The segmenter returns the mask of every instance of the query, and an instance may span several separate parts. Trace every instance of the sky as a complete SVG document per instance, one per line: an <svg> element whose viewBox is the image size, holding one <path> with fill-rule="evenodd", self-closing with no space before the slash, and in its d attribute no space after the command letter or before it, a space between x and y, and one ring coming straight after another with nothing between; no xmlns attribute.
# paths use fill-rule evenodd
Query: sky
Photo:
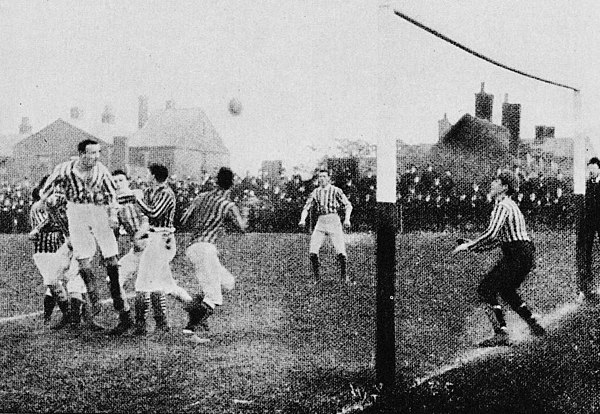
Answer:
<svg viewBox="0 0 600 414"><path fill-rule="evenodd" d="M202 107L230 151L234 171L256 173L262 160L281 159L288 173L296 166L310 166L321 156L335 153L336 139L364 140L376 144L383 140L400 139L410 144L437 142L439 120L446 114L452 124L466 113L474 114L474 96L484 81L486 92L494 94L493 122L500 124L500 106L506 93L510 102L522 104L521 137L532 139L535 125L555 125L557 136L574 136L573 92L530 80L478 60L394 15L396 9L472 49L519 70L581 89L583 111L580 129L594 130L600 110L599 37L600 6L589 0L579 1L576 7L564 0L498 1L485 0L435 1L230 1L34 1L0 0L0 133L15 133L23 116L28 116L35 132L58 118L68 119L71 106L81 106L86 117L99 119L106 104L112 107L118 124L133 132L137 126L138 95L147 95L151 113L164 108L166 100L173 100L178 107ZM227 110L230 98L240 100L243 112L233 117Z"/></svg>

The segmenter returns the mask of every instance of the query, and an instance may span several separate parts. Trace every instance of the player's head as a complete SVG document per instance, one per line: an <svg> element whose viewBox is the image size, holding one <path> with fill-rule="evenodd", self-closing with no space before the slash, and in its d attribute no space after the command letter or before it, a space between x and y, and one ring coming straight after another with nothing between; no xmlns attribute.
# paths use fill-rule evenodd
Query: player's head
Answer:
<svg viewBox="0 0 600 414"><path fill-rule="evenodd" d="M37 187L32 190L31 196L33 201L35 202L40 200L40 196L39 194L41 190L44 186L49 176L50 175L45 175L40 181L37 186Z"/></svg>
<svg viewBox="0 0 600 414"><path fill-rule="evenodd" d="M100 146L98 142L92 139L87 139L79 142L78 147L79 158L83 165L87 167L91 167L95 165L99 158L100 154Z"/></svg>
<svg viewBox="0 0 600 414"><path fill-rule="evenodd" d="M151 180L155 180L158 183L164 183L167 179L169 175L168 169L164 166L165 165L153 163L155 164L151 164L148 168Z"/></svg>
<svg viewBox="0 0 600 414"><path fill-rule="evenodd" d="M324 187L330 182L330 178L329 171L326 169L320 169L318 173L318 182L319 186Z"/></svg>
<svg viewBox="0 0 600 414"><path fill-rule="evenodd" d="M117 169L112 172L112 176L116 186L118 192L121 192L129 190L129 178L124 170L120 169Z"/></svg>
<svg viewBox="0 0 600 414"><path fill-rule="evenodd" d="M600 159L597 157L593 157L588 161L587 168L588 172L590 176L594 178L598 177L599 174L600 176Z"/></svg>
<svg viewBox="0 0 600 414"><path fill-rule="evenodd" d="M31 197L34 203L40 200L40 194L39 196L40 189L37 187L33 189L31 193Z"/></svg>
<svg viewBox="0 0 600 414"><path fill-rule="evenodd" d="M492 197L501 194L506 194L507 196L511 196L517 192L518 188L517 181L514 174L509 171L502 171L492 182L491 186L490 193Z"/></svg>
<svg viewBox="0 0 600 414"><path fill-rule="evenodd" d="M233 183L233 174L232 170L226 167L221 167L218 172L216 181L218 186L223 189L227 190L232 187Z"/></svg>

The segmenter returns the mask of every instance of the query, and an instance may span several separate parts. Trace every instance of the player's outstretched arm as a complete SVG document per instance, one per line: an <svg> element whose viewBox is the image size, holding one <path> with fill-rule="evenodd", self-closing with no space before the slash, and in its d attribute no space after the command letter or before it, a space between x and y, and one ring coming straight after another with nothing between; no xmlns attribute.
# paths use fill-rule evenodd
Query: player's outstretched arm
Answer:
<svg viewBox="0 0 600 414"><path fill-rule="evenodd" d="M231 214L234 216L236 223L240 229L241 230L245 232L248 226L247 223L247 220L243 218L237 206L234 205L231 210Z"/></svg>
<svg viewBox="0 0 600 414"><path fill-rule="evenodd" d="M298 225L303 228L306 224L306 220L308 215L308 211L307 209L303 209L301 213L300 221L299 221Z"/></svg>

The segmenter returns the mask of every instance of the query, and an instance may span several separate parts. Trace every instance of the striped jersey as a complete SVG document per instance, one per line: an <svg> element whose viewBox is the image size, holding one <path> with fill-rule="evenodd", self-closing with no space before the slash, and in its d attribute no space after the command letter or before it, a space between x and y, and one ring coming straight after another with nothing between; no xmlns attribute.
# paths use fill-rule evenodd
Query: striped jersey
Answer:
<svg viewBox="0 0 600 414"><path fill-rule="evenodd" d="M142 212L140 207L136 201L136 197L132 192L127 194L117 194L117 200L119 207L117 214L120 223L126 231L128 235L133 236L139 231L142 225L147 219L145 215Z"/></svg>
<svg viewBox="0 0 600 414"><path fill-rule="evenodd" d="M231 212L235 205L228 197L229 192L221 189L217 189L211 191L202 193L194 199L182 217L182 223L192 231L192 240L195 242L203 242L214 243L222 232L223 227L223 223L227 215Z"/></svg>
<svg viewBox="0 0 600 414"><path fill-rule="evenodd" d="M333 214L337 213L341 206L343 206L347 209L351 207L351 203L340 188L330 184L324 187L318 187L314 189L308 198L304 207L304 210L308 211L313 205L316 205L318 215Z"/></svg>
<svg viewBox="0 0 600 414"><path fill-rule="evenodd" d="M52 220L44 203L40 201L36 201L31 207L30 212L30 223L32 229L39 228L39 232L36 238L33 240L35 253L54 253L65 243L65 235L58 225Z"/></svg>
<svg viewBox="0 0 600 414"><path fill-rule="evenodd" d="M71 160L58 165L49 177L40 193L42 198L48 197L54 190L54 186L62 186L67 200L74 203L102 205L113 204L116 202L116 187L111 175L107 168L98 161L86 175L77 169L79 160Z"/></svg>
<svg viewBox="0 0 600 414"><path fill-rule="evenodd" d="M155 188L150 187L145 189L143 199L137 201L142 213L148 217L149 225L153 227L173 227L176 203L176 198L174 193L170 186L166 183L162 183Z"/></svg>
<svg viewBox="0 0 600 414"><path fill-rule="evenodd" d="M69 232L67 215L66 210L66 200L63 194L56 192L54 194L57 198L57 202L51 206L46 203L41 203L40 208L44 210L43 214L44 218L43 220L36 218L37 219L32 219L30 210L30 222L32 230L36 229L40 232L43 228L46 231L59 231L63 233L65 237L69 237L70 233Z"/></svg>
<svg viewBox="0 0 600 414"><path fill-rule="evenodd" d="M491 214L490 222L486 231L470 246L469 250L478 251L487 250L497 246L499 244L517 241L530 241L526 228L523 214L513 199L507 196L501 200L497 201Z"/></svg>

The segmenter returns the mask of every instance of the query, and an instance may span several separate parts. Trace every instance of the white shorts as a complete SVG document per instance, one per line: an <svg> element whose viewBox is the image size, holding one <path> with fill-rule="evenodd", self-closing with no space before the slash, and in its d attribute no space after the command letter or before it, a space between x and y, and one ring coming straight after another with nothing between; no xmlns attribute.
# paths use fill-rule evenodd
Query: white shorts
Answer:
<svg viewBox="0 0 600 414"><path fill-rule="evenodd" d="M328 234L331 238L332 242L337 254L341 254L346 255L343 229L340 218L338 214L328 214L319 216L316 226L311 236L310 245L310 253L314 254L318 254L324 240Z"/></svg>
<svg viewBox="0 0 600 414"><path fill-rule="evenodd" d="M48 286L57 284L61 281L66 279L65 274L68 268L71 257L71 253L66 243L65 243L54 253L34 253L33 258L34 262L39 271L42 276L44 285Z"/></svg>
<svg viewBox="0 0 600 414"><path fill-rule="evenodd" d="M125 282L127 281L137 272L139 265L142 252L135 252L132 247L129 252L125 255L118 261L119 269L119 282L122 288Z"/></svg>
<svg viewBox="0 0 600 414"><path fill-rule="evenodd" d="M71 243L73 247L74 255L77 259L86 259L91 258L95 255L98 245L104 258L112 257L118 255L118 245L114 234L109 224L108 214L105 206L99 206L91 204L80 204L67 202L67 216Z"/></svg>
<svg viewBox="0 0 600 414"><path fill-rule="evenodd" d="M222 288L229 290L233 289L235 282L233 275L220 263L216 246L211 243L199 242L193 244L186 249L186 255L194 266L195 275L204 293L204 301L212 306L218 305L222 305L223 301L222 294Z"/></svg>
<svg viewBox="0 0 600 414"><path fill-rule="evenodd" d="M172 232L150 232L149 235L147 246L142 253L139 260L138 274L135 285L136 292L163 292L169 294L178 290L178 286L172 275L170 264L176 253L176 243L175 238Z"/></svg>
<svg viewBox="0 0 600 414"><path fill-rule="evenodd" d="M70 293L76 293L83 294L87 293L87 289L85 284L79 272L79 262L73 257L71 261L68 269L66 273L67 279L67 291Z"/></svg>

